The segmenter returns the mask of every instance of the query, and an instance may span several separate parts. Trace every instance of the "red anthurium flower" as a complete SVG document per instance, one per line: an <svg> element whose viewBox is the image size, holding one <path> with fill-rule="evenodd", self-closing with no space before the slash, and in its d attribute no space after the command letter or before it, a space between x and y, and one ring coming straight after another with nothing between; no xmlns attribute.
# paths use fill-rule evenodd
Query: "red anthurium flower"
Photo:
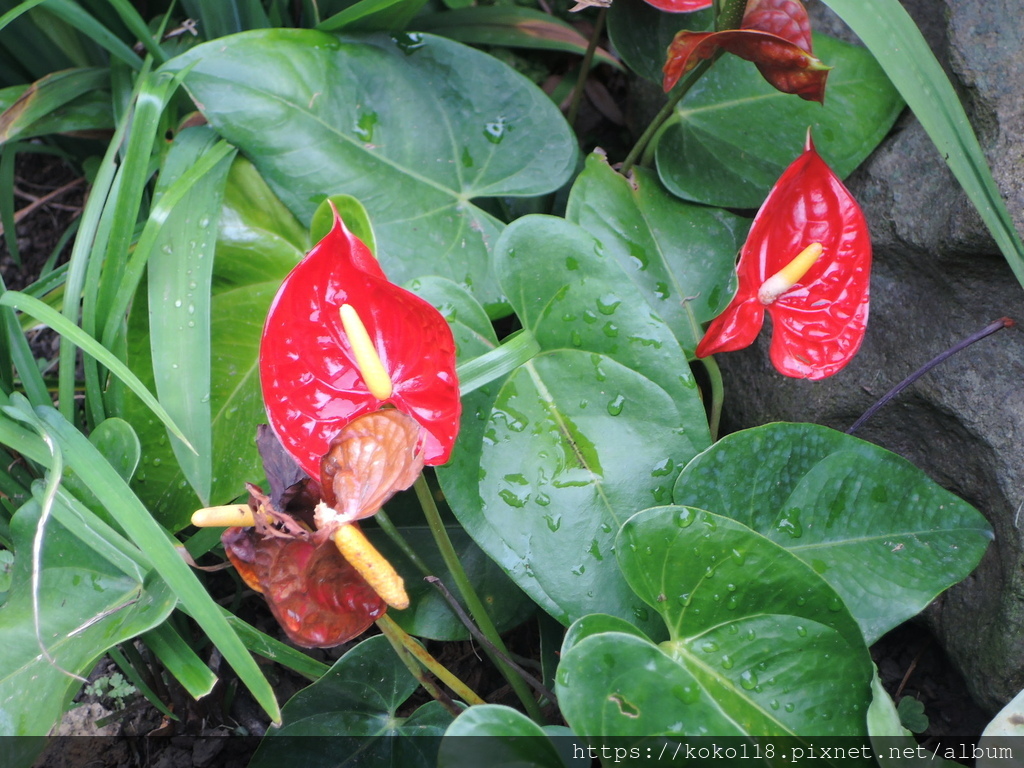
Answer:
<svg viewBox="0 0 1024 768"><path fill-rule="evenodd" d="M810 26L806 10L798 0L749 0L740 28L708 33L700 33L683 30L677 34L668 49L668 56L664 69L664 91L670 90L683 75L695 67L699 60L709 58L720 48L753 62L766 80L781 92L798 95L804 99L823 103L826 80L829 68L812 54Z"/></svg>
<svg viewBox="0 0 1024 768"><path fill-rule="evenodd" d="M281 442L310 476L319 477L320 460L339 431L355 417L391 405L413 418L423 429L423 459L427 465L446 462L458 431L461 406L455 368L455 346L449 326L437 310L421 298L389 282L368 248L346 229L336 211L333 229L288 275L273 302L264 327L260 352L261 383L269 421Z"/></svg>
<svg viewBox="0 0 1024 768"><path fill-rule="evenodd" d="M784 171L758 212L739 258L737 294L723 313L712 322L696 350L697 357L744 348L752 343L762 327L765 310L772 317L773 329L770 357L777 370L785 375L800 378L818 379L830 376L847 364L861 346L868 315L871 244L866 221L855 199L815 151L809 132L804 153Z"/></svg>
<svg viewBox="0 0 1024 768"><path fill-rule="evenodd" d="M255 528L231 527L221 535L226 554L247 585L264 596L273 614L292 641L301 646L324 648L333 647L363 633L386 609L385 602L328 540L319 544L311 537L264 537Z"/></svg>
<svg viewBox="0 0 1024 768"><path fill-rule="evenodd" d="M709 7L713 4L713 0L646 0L647 3L663 11L674 13L680 13L693 12L705 9Z"/></svg>

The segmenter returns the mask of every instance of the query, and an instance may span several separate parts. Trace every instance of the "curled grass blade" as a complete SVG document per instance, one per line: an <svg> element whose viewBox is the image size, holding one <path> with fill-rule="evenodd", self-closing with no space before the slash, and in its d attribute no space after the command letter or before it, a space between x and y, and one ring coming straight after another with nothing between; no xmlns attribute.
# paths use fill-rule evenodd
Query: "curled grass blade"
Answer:
<svg viewBox="0 0 1024 768"><path fill-rule="evenodd" d="M134 373L112 353L64 316L42 302L23 293L15 291L9 291L0 297L0 306L10 307L30 315L51 328L67 340L104 365L147 405L168 430L186 444L190 445L184 434L159 402L146 388Z"/></svg>

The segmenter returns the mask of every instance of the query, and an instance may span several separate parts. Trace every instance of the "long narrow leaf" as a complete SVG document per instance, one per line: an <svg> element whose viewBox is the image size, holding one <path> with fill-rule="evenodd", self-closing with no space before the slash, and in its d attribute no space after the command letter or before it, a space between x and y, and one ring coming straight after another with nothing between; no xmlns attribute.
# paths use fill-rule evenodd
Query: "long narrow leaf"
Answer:
<svg viewBox="0 0 1024 768"><path fill-rule="evenodd" d="M132 48L121 40L80 6L68 0L47 0L46 9L88 37L115 57L123 61L136 70L141 69L142 61Z"/></svg>
<svg viewBox="0 0 1024 768"><path fill-rule="evenodd" d="M169 623L165 622L141 636L148 648L155 654L166 669L177 679L193 698L198 699L210 693L219 678L210 670Z"/></svg>
<svg viewBox="0 0 1024 768"><path fill-rule="evenodd" d="M145 230L130 264L148 259L149 330L154 381L160 400L188 435L194 452L172 438L172 447L182 471L204 505L209 505L213 471L211 409L211 279L217 228L224 186L235 150L207 127L189 129L179 134L167 158L156 190L160 197ZM135 292L131 276L125 280L125 297Z"/></svg>
<svg viewBox="0 0 1024 768"><path fill-rule="evenodd" d="M984 155L964 110L950 82L915 24L898 0L824 0L853 30L870 50L919 120L983 219L1020 283L1024 286L1024 246L997 188Z"/></svg>
<svg viewBox="0 0 1024 768"><path fill-rule="evenodd" d="M52 408L38 409L39 415L57 441L70 469L83 478L97 496L105 500L108 510L135 545L145 552L157 572L223 655L252 693L256 700L275 721L280 721L279 708L270 685L236 634L228 624L217 606L178 553L171 538L155 521L126 483L87 439Z"/></svg>
<svg viewBox="0 0 1024 768"><path fill-rule="evenodd" d="M79 322L80 305L83 295L95 294L96 286L92 285L89 290L85 291L90 263L101 262L102 253L98 253L95 259L91 260L94 245L101 220L116 174L118 152L130 123L126 115L119 122L98 169L81 217L79 231L69 260L62 313L72 324ZM59 355L59 369L58 392L61 413L71 422L75 417L75 348L70 345L62 345ZM149 70L146 65L140 78Z"/></svg>
<svg viewBox="0 0 1024 768"><path fill-rule="evenodd" d="M37 299L17 291L9 291L0 296L0 306L11 307L30 315L48 326L61 335L63 339L70 342L100 362L129 387L152 411L163 424L177 437L187 444L185 436L163 407L130 370L107 349L61 314Z"/></svg>

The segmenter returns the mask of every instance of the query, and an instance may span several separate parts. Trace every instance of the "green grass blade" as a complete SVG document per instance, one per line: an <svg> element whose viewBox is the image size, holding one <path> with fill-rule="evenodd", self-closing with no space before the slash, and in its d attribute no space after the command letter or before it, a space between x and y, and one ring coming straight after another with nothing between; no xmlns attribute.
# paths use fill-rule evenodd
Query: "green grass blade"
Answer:
<svg viewBox="0 0 1024 768"><path fill-rule="evenodd" d="M26 0L0 16L0 32L13 21L23 14L46 1L44 0Z"/></svg>
<svg viewBox="0 0 1024 768"><path fill-rule="evenodd" d="M458 366L457 373L459 380L460 392L463 396L514 370L541 352L541 348L531 332L525 328L518 334L491 351Z"/></svg>
<svg viewBox="0 0 1024 768"><path fill-rule="evenodd" d="M235 151L210 128L189 128L178 135L165 161L157 187L158 200L130 264L148 259L148 299L151 356L156 390L161 401L189 437L193 452L171 437L173 451L183 473L204 505L210 504L213 471L211 407L211 281L217 230L225 183ZM129 276L123 296L135 289Z"/></svg>
<svg viewBox="0 0 1024 768"><path fill-rule="evenodd" d="M124 42L80 6L68 0L48 0L45 6L47 10L63 20L72 27L91 39L98 45L106 50L113 56L123 61L135 70L142 69L142 59Z"/></svg>
<svg viewBox="0 0 1024 768"><path fill-rule="evenodd" d="M70 342L95 358L126 384L152 411L157 418L177 437L186 443L188 442L183 433L163 407L128 367L98 342L55 310L37 299L17 291L9 291L0 296L0 306L10 307L30 315L40 322L45 324L61 335L63 340Z"/></svg>
<svg viewBox="0 0 1024 768"><path fill-rule="evenodd" d="M163 665L182 685L190 695L197 700L211 692L218 679L215 675L170 624L166 622L142 635L142 639L146 645L157 657Z"/></svg>
<svg viewBox="0 0 1024 768"><path fill-rule="evenodd" d="M154 38L145 21L131 3L126 0L108 0L130 32L140 41L149 55L160 65L167 60L167 56Z"/></svg>
<svg viewBox="0 0 1024 768"><path fill-rule="evenodd" d="M78 236L75 241L69 261L62 313L72 323L77 325L83 295L95 295L97 277L90 278L90 274L97 275L102 261L102 251L98 251L95 259L91 258L102 218L116 175L118 164L118 152L130 123L129 116L121 116L113 137L100 164L81 216ZM61 411L65 418L73 422L75 418L75 372L76 368L75 349L72 345L62 345L59 355L58 394Z"/></svg>
<svg viewBox="0 0 1024 768"><path fill-rule="evenodd" d="M876 58L924 128L975 206L1020 283L1024 287L1024 246L995 183L983 152L954 89L914 22L897 0L823 0L826 4L850 26Z"/></svg>
<svg viewBox="0 0 1024 768"><path fill-rule="evenodd" d="M50 407L36 411L48 429L55 438L69 466L107 506L107 510L139 549L146 553L155 570L173 591L180 603L196 621L253 694L254 698L275 721L280 721L280 711L270 685L234 630L230 627L222 614L222 609L216 604L178 553L174 539L163 530L118 473L83 435Z"/></svg>

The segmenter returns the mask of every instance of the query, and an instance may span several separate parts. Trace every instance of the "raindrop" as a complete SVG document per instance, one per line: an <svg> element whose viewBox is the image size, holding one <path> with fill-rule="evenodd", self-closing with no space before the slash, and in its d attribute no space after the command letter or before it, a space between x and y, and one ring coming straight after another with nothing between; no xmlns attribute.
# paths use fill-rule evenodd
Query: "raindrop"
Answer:
<svg viewBox="0 0 1024 768"><path fill-rule="evenodd" d="M609 321L610 322L606 322L602 329L605 336L610 338L614 338L618 337L619 333L619 329L616 325Z"/></svg>
<svg viewBox="0 0 1024 768"><path fill-rule="evenodd" d="M576 329L571 332L571 342L573 346L578 348L582 346L582 338L580 334Z"/></svg>
<svg viewBox="0 0 1024 768"><path fill-rule="evenodd" d="M695 685L677 685L672 687L672 694L676 699L685 704L691 704L697 702L700 697L700 689Z"/></svg>
<svg viewBox="0 0 1024 768"><path fill-rule="evenodd" d="M803 530L799 517L799 510L786 509L782 511L782 515L777 522L775 527L777 531L786 533L792 538L801 538Z"/></svg>
<svg viewBox="0 0 1024 768"><path fill-rule="evenodd" d="M797 625L796 630L798 636L802 637L806 637L807 633L806 628L802 625Z"/></svg>
<svg viewBox="0 0 1024 768"><path fill-rule="evenodd" d="M548 506L550 503L550 497L543 493L538 493L535 497L535 501L537 505L544 506Z"/></svg>
<svg viewBox="0 0 1024 768"><path fill-rule="evenodd" d="M561 522L561 515L557 515L553 516L549 515L545 515L544 518L547 524L548 529L552 532L556 532L559 530Z"/></svg>
<svg viewBox="0 0 1024 768"><path fill-rule="evenodd" d="M734 666L734 662L728 654L726 654L721 657L721 666L725 669L730 669Z"/></svg>
<svg viewBox="0 0 1024 768"><path fill-rule="evenodd" d="M740 674L740 686L746 690L754 690L758 684L758 678L756 674L753 670L747 670Z"/></svg>
<svg viewBox="0 0 1024 768"><path fill-rule="evenodd" d="M500 144L502 141L506 132L510 129L504 117L499 117L497 120L487 123L484 128L483 134L488 141L493 144Z"/></svg>
<svg viewBox="0 0 1024 768"><path fill-rule="evenodd" d="M575 575L580 576L585 573L585 566L581 564L576 567L571 569L571 573Z"/></svg>
<svg viewBox="0 0 1024 768"><path fill-rule="evenodd" d="M504 489L499 492L499 496L507 505L517 508L525 507L526 499L522 499L517 496L509 489Z"/></svg>
<svg viewBox="0 0 1024 768"><path fill-rule="evenodd" d="M161 247L161 251L164 253L169 255L173 253L173 249L171 245L170 244L166 244Z"/></svg>
<svg viewBox="0 0 1024 768"><path fill-rule="evenodd" d="M607 412L612 416L618 416L622 412L625 399L623 395L620 394L607 404Z"/></svg>
<svg viewBox="0 0 1024 768"><path fill-rule="evenodd" d="M614 313L621 302L621 300L613 294L608 293L597 299L597 305L599 313L606 315L611 315Z"/></svg>
<svg viewBox="0 0 1024 768"><path fill-rule="evenodd" d="M588 551L595 559L599 561L603 561L603 556L600 551L599 543L598 543L597 539L593 539L590 547Z"/></svg>
<svg viewBox="0 0 1024 768"><path fill-rule="evenodd" d="M679 603L683 608L687 607L691 604L692 600L692 593L682 593L677 598Z"/></svg>
<svg viewBox="0 0 1024 768"><path fill-rule="evenodd" d="M719 645L712 641L707 641L701 644L701 648L704 652L709 653L715 652L719 649Z"/></svg>
<svg viewBox="0 0 1024 768"><path fill-rule="evenodd" d="M795 705L791 702L784 705L784 710L788 713L790 713L794 711L795 707Z"/></svg>
<svg viewBox="0 0 1024 768"><path fill-rule="evenodd" d="M182 306L183 302L179 299L174 301L174 305L176 308L180 308Z"/></svg>
<svg viewBox="0 0 1024 768"><path fill-rule="evenodd" d="M674 462L671 458L667 458L654 466L651 473L651 477L661 477L670 475L675 467Z"/></svg>
<svg viewBox="0 0 1024 768"><path fill-rule="evenodd" d="M201 217L198 222L199 227L204 229L208 228L211 222L210 217L206 216Z"/></svg>
<svg viewBox="0 0 1024 768"><path fill-rule="evenodd" d="M565 262L566 268L569 270L574 271L579 269L579 263L577 259L571 256L567 256Z"/></svg>
<svg viewBox="0 0 1024 768"><path fill-rule="evenodd" d="M681 528L687 528L692 525L696 518L696 512L690 508L681 508L676 517L676 524Z"/></svg>
<svg viewBox="0 0 1024 768"><path fill-rule="evenodd" d="M154 467L158 466L162 463L162 459L158 457L157 457L152 460L152 464Z"/></svg>

